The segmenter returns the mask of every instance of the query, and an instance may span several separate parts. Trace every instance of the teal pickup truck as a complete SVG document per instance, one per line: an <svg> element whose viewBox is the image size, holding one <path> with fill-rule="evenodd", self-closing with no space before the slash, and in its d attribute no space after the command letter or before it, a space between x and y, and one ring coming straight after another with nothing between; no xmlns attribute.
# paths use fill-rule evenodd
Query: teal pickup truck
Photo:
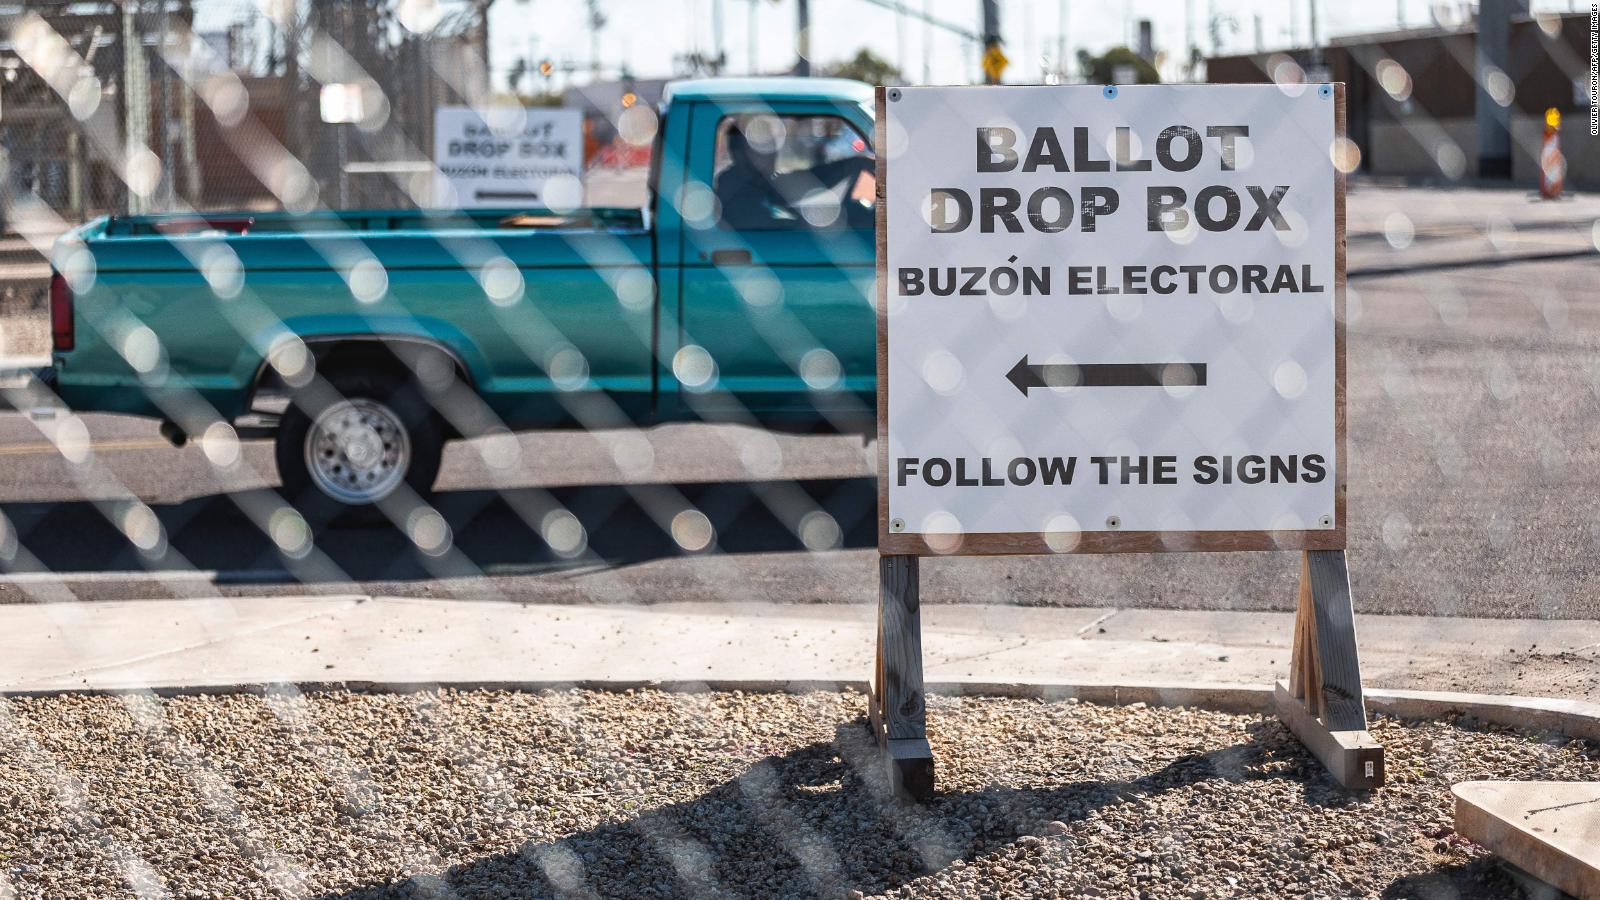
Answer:
<svg viewBox="0 0 1600 900"><path fill-rule="evenodd" d="M432 487L445 440L506 430L633 427L689 419L741 422L792 431L868 431L873 420L875 376L872 87L848 80L771 78L688 81L671 86L656 123L647 208L403 210L108 217L92 221L63 238L54 255L52 367L41 374L72 410L155 417L175 444L225 423L247 436L274 435L284 494L297 505L340 513L373 509L405 486L422 496Z"/></svg>

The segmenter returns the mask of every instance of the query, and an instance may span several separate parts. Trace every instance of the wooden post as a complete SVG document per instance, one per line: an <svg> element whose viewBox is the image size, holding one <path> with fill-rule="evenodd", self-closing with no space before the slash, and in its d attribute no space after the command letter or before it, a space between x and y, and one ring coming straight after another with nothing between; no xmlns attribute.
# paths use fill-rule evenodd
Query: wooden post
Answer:
<svg viewBox="0 0 1600 900"><path fill-rule="evenodd" d="M869 704L872 727L883 754L890 782L897 796L918 801L930 800L933 794L934 772L931 748L926 737L925 700L920 637L919 558L913 555L884 555L880 557L880 595L877 662Z"/></svg>
<svg viewBox="0 0 1600 900"><path fill-rule="evenodd" d="M1274 700L1278 715L1344 788L1355 790L1373 789L1384 784L1384 750L1368 733L1359 668L1349 579L1344 550L1312 550L1304 553L1289 680L1276 682Z"/></svg>

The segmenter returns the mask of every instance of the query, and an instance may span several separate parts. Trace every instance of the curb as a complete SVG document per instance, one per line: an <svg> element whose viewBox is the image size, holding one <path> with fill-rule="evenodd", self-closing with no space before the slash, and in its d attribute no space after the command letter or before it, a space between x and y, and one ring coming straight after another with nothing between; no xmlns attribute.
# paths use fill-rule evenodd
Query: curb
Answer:
<svg viewBox="0 0 1600 900"><path fill-rule="evenodd" d="M682 692L800 693L819 690L867 693L866 681L855 679L769 679L631 680L578 679L525 681L462 681L383 683L363 680L152 687L135 686L74 689L0 690L0 699L40 698L69 694L112 696L149 693L162 697L244 694L271 695L291 688L301 691L349 691L361 693L414 693L438 689L518 691L563 690L575 689L616 692L641 689ZM1481 722L1532 731L1547 731L1600 743L1600 704L1568 699L1391 689L1366 690L1367 710L1404 719L1433 720L1466 715ZM1223 712L1273 714L1273 686L1229 683L1092 683L1086 684L963 682L929 682L926 687L928 694L952 697L999 697L1062 700L1071 698L1103 705L1143 704L1159 707L1190 707Z"/></svg>

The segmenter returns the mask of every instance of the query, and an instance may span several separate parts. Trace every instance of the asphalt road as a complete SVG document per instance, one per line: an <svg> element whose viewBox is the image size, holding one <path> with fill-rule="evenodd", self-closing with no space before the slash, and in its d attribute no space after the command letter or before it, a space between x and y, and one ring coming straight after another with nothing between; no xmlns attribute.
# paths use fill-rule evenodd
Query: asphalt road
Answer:
<svg viewBox="0 0 1600 900"><path fill-rule="evenodd" d="M198 448L171 449L150 422L89 415L98 473L84 480L29 419L0 412L0 506L33 559L0 580L0 602L71 597L88 600L235 594L360 592L544 602L652 602L675 601L873 602L876 597L873 452L853 438L776 436L737 427L683 425L625 434L526 434L519 438L521 464L508 479L486 465L481 447L455 444L447 453L437 506L451 526L455 550L438 559L421 553L401 534L384 529L340 529L320 535L312 561L289 561L241 509L273 479L270 445L248 444L239 470L221 479ZM1537 204L1518 192L1367 188L1350 194L1349 465L1350 560L1358 608L1368 612L1600 619L1600 491L1592 474L1600 460L1600 197ZM1291 609L1299 565L1291 552L1110 557L939 559L922 568L925 601L1186 608ZM570 561L548 549L531 515L554 501L570 509L585 525L592 555ZM123 533L141 528L127 498L149 505L166 539L155 554L141 552ZM697 553L694 522L671 523L660 511L686 501L703 511L716 531L714 545ZM802 515L824 510L838 527Z"/></svg>

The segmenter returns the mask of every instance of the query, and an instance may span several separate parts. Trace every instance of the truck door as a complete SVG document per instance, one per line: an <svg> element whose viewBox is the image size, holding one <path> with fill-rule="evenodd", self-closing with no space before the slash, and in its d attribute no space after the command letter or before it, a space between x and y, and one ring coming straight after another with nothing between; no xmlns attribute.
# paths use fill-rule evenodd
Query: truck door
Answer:
<svg viewBox="0 0 1600 900"><path fill-rule="evenodd" d="M820 103L698 103L693 110L686 183L682 194L680 336L673 363L682 411L706 417L739 420L745 412L775 425L787 418L803 423L820 413L841 425L850 417L872 417L875 374L875 322L873 311L875 182L869 117L861 108Z"/></svg>

